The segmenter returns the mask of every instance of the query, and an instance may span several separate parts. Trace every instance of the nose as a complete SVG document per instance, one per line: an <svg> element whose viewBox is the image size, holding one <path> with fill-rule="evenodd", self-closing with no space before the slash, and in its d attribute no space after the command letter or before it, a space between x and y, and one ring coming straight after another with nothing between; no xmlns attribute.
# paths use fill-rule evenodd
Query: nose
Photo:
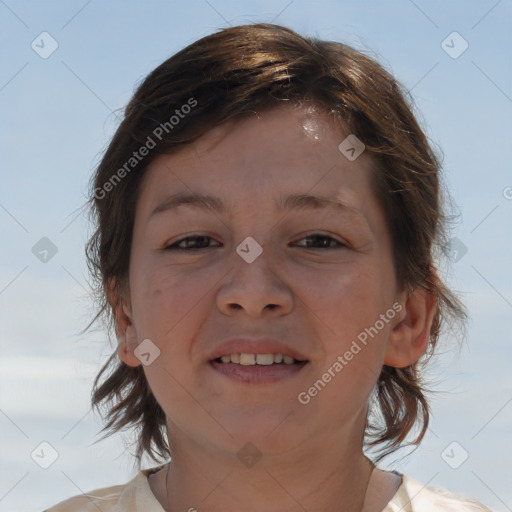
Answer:
<svg viewBox="0 0 512 512"><path fill-rule="evenodd" d="M244 310L248 316L256 318L265 315L278 316L288 314L293 308L293 294L289 277L287 277L284 267L280 265L270 249L260 246L264 250L253 260L243 257L243 252L232 254L232 268L219 288L216 299L220 311L227 315L232 315L235 310ZM239 249L245 249L245 245L241 244Z"/></svg>

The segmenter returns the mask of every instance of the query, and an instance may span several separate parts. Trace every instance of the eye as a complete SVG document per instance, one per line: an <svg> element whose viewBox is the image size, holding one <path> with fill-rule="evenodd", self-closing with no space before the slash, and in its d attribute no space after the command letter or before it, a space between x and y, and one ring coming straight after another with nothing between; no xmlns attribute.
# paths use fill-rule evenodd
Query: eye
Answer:
<svg viewBox="0 0 512 512"><path fill-rule="evenodd" d="M214 240L210 237L206 236L202 236L195 236L187 237L177 241L173 244L165 247L164 249L165 251L169 250L182 251L194 251L204 249L208 247L201 247L201 245L205 245L205 240ZM192 247L188 246L189 247L179 247L185 242L192 241L190 240L196 241L192 245Z"/></svg>
<svg viewBox="0 0 512 512"><path fill-rule="evenodd" d="M214 240L208 236L200 235L202 236L193 236L184 238L175 242L175 243L165 247L164 251L172 250L175 251L196 251L209 248L207 241ZM301 239L300 241L307 240L313 241L313 246L316 242L320 247L314 247L309 243L302 247L306 248L321 249L334 249L346 247L346 245L329 236L320 234L316 234L314 235L310 235ZM192 247L189 245L188 241L193 241ZM332 246L332 242L338 245ZM185 242L186 247L182 246Z"/></svg>
<svg viewBox="0 0 512 512"><path fill-rule="evenodd" d="M346 245L331 237L326 235L318 234L313 234L315 235L310 235L301 239L300 241L307 240L313 240L313 243L318 242L320 247L312 247L308 243L306 248L334 249L346 247ZM331 242L334 242L338 245L334 246L330 246Z"/></svg>

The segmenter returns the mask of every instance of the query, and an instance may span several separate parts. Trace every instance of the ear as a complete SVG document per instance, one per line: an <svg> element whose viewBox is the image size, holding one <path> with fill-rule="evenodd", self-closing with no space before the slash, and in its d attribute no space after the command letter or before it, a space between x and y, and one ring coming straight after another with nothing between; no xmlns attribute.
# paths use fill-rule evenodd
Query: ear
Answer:
<svg viewBox="0 0 512 512"><path fill-rule="evenodd" d="M119 295L115 285L115 279L111 278L107 287L107 292L109 303L114 313L115 319L115 327L118 340L118 354L120 359L129 366L136 367L143 363L135 356L134 351L139 344L136 331L132 321L132 313L130 303L126 304L124 298Z"/></svg>
<svg viewBox="0 0 512 512"><path fill-rule="evenodd" d="M416 362L427 350L430 336L430 332L435 313L437 309L436 298L433 293L419 288L409 293L405 292L404 297L405 303L401 318L394 326L389 337L384 363L385 365L400 368L406 367ZM401 300L400 303L404 304Z"/></svg>

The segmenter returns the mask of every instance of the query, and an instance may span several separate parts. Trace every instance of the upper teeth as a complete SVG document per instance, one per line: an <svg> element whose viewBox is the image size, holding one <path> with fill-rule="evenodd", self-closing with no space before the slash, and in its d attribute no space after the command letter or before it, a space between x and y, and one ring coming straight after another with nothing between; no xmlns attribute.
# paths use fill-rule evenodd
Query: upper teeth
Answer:
<svg viewBox="0 0 512 512"><path fill-rule="evenodd" d="M294 364L295 360L293 357L281 354L257 354L243 353L239 354L235 353L230 355L223 355L220 360L224 363L233 363L246 366L251 365L270 365L274 363L279 363L283 362L289 365Z"/></svg>

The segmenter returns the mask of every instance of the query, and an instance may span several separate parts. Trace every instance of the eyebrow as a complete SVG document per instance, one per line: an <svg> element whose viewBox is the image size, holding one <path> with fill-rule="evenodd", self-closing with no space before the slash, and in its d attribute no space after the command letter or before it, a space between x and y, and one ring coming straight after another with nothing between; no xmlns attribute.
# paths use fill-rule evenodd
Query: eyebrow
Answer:
<svg viewBox="0 0 512 512"><path fill-rule="evenodd" d="M367 223L366 218L359 210L336 197L317 196L306 194L293 194L285 198L280 196L275 204L278 211L285 211L311 209L330 209L339 212L348 213L360 218ZM178 193L170 196L158 205L151 213L149 217L176 209L181 206L186 205L218 213L225 213L230 205L227 206L220 198L210 195L195 193Z"/></svg>

